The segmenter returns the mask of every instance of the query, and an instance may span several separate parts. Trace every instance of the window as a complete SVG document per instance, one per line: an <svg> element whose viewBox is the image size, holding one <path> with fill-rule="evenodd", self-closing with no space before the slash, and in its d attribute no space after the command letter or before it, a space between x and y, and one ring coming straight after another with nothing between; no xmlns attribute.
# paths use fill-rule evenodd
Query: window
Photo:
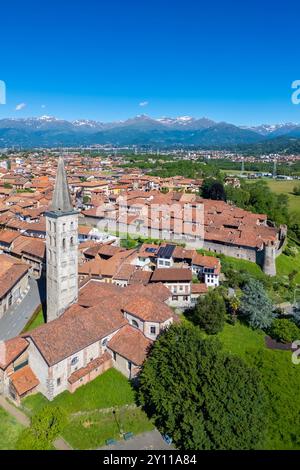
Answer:
<svg viewBox="0 0 300 470"><path fill-rule="evenodd" d="M127 367L130 372L132 368L132 365L131 361L128 361L127 363Z"/></svg>
<svg viewBox="0 0 300 470"><path fill-rule="evenodd" d="M61 385L61 378L57 378L57 382L56 380L57 386L59 386Z"/></svg>
<svg viewBox="0 0 300 470"><path fill-rule="evenodd" d="M66 224L64 222L63 224L63 232L65 232L66 228Z"/></svg>
<svg viewBox="0 0 300 470"><path fill-rule="evenodd" d="M74 223L73 220L70 224L70 227L72 231L74 228Z"/></svg>
<svg viewBox="0 0 300 470"><path fill-rule="evenodd" d="M104 338L106 339L103 339L102 344L102 346L106 346L108 341L108 338Z"/></svg>
<svg viewBox="0 0 300 470"><path fill-rule="evenodd" d="M66 241L64 237L62 240L62 247L64 251L66 248Z"/></svg>
<svg viewBox="0 0 300 470"><path fill-rule="evenodd" d="M139 328L138 322L136 320L132 319L131 323L133 327L134 326L135 328Z"/></svg>
<svg viewBox="0 0 300 470"><path fill-rule="evenodd" d="M116 352L113 352L113 358L115 362L116 360Z"/></svg>
<svg viewBox="0 0 300 470"><path fill-rule="evenodd" d="M151 326L150 329L150 333L154 335L156 334L156 327L155 326Z"/></svg>
<svg viewBox="0 0 300 470"><path fill-rule="evenodd" d="M70 239L70 245L73 246L74 242L74 240L72 236Z"/></svg>
<svg viewBox="0 0 300 470"><path fill-rule="evenodd" d="M73 359L72 357L71 364L72 366L76 365L78 362L78 357L74 357Z"/></svg>

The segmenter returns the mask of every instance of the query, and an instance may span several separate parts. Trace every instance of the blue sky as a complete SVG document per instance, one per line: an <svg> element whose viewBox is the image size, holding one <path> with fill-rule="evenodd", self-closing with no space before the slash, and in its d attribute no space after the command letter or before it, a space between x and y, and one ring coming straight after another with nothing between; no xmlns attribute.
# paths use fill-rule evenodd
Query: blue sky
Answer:
<svg viewBox="0 0 300 470"><path fill-rule="evenodd" d="M87 118L107 121L121 119L144 113L154 117L184 115L205 116L238 124L252 124L266 122L300 121L300 107L291 103L291 82L300 79L300 48L299 43L300 1L273 2L266 0L224 1L178 0L71 0L50 1L17 0L0 4L0 79L7 83L7 104L0 106L0 117L19 117L51 115L67 119Z"/></svg>

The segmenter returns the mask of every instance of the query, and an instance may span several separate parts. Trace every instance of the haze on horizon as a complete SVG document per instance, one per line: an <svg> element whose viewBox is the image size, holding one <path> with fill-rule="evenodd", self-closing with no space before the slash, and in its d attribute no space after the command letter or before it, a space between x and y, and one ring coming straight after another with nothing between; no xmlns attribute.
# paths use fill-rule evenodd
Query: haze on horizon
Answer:
<svg viewBox="0 0 300 470"><path fill-rule="evenodd" d="M212 4L193 0L154 0L148 3L135 0L113 0L109 3L79 0L62 2L55 0L45 5L33 0L17 0L12 4L7 3L1 6L2 19L0 34L1 48L0 79L5 81L7 89L7 103L0 106L0 118L51 115L65 120L88 119L107 122L126 119L143 113L155 118L166 116L174 117L187 115L199 118L204 116L215 121L224 121L239 125L258 125L265 123L300 122L300 105L291 104L292 82L300 78L298 40L299 2L291 0L280 8L269 0L260 1L256 0L241 3L218 0Z"/></svg>

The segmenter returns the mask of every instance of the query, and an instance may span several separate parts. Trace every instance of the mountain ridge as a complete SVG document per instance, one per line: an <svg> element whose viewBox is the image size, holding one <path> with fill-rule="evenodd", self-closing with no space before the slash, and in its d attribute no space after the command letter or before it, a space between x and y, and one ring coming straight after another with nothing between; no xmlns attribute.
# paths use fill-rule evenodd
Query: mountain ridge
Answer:
<svg viewBox="0 0 300 470"><path fill-rule="evenodd" d="M233 148L237 146L256 144L263 144L267 141L275 141L282 138L287 142L291 139L300 139L300 125L296 123L283 123L275 125L265 124L258 126L239 126L225 122L216 122L206 117L198 118L187 116L153 118L143 114L122 121L108 122L103 122L85 119L70 121L46 115L40 117L22 118L8 118L0 119L0 147L9 147L17 145L24 147L49 147L105 144L120 145L146 145L166 147L187 146L209 148Z"/></svg>

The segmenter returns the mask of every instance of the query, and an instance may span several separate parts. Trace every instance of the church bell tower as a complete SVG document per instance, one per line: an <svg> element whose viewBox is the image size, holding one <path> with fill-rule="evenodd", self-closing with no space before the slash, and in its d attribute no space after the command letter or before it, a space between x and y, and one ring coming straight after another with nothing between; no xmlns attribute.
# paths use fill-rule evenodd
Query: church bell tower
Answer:
<svg viewBox="0 0 300 470"><path fill-rule="evenodd" d="M46 246L47 268L47 323L61 316L68 306L77 301L78 297L78 212L73 208L67 181L63 158L60 156L58 160L57 172L55 185L52 202L46 215Z"/></svg>

